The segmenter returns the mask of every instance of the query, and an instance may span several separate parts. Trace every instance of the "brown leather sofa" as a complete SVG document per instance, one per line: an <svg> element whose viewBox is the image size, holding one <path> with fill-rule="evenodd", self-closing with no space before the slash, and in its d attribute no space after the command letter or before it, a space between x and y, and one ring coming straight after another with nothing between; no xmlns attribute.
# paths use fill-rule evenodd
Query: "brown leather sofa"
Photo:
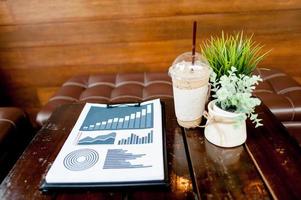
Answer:
<svg viewBox="0 0 301 200"><path fill-rule="evenodd" d="M168 73L141 73L139 74L127 74L105 75L88 75L76 76L65 82L58 92L53 96L37 115L37 121L41 126L48 119L54 109L60 105L75 102L87 102L110 103L136 101L142 101L154 98L173 98L171 81L167 74ZM257 88L255 94L262 99L262 100L285 126L287 127L290 134L301 144L301 86L289 76L282 72L277 70L257 69L256 74L261 74L263 81Z"/></svg>
<svg viewBox="0 0 301 200"><path fill-rule="evenodd" d="M0 107L0 183L17 160L25 148L28 144L34 134L34 132L27 117L23 111L18 108L12 107Z"/></svg>
<svg viewBox="0 0 301 200"><path fill-rule="evenodd" d="M263 82L258 86L256 88L255 95L262 99L264 103L274 114L283 125L287 128L290 135L297 140L301 147L301 87L298 83L285 73L279 70L274 69L272 70L262 68L255 71L255 74L259 74L263 78Z"/></svg>

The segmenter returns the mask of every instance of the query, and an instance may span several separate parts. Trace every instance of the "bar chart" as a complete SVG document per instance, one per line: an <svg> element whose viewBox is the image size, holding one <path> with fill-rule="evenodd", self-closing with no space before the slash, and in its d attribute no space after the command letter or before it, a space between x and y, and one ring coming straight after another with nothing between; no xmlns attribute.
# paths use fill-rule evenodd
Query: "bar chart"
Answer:
<svg viewBox="0 0 301 200"><path fill-rule="evenodd" d="M127 139L122 139L118 141L118 145L131 145L135 144L133 145L142 144L148 144L153 143L153 131L151 131L146 135L148 136L140 137L137 135L132 133L131 136L126 138Z"/></svg>
<svg viewBox="0 0 301 200"><path fill-rule="evenodd" d="M82 131L108 130L115 130L136 129L153 128L153 103L139 106L115 107L110 108L102 107L91 107L80 129Z"/></svg>
<svg viewBox="0 0 301 200"><path fill-rule="evenodd" d="M140 158L146 155L147 154L137 154L127 153L127 150L119 149L109 149L104 163L103 169L117 169L136 168L143 168L152 167L152 165L135 164L131 164L130 160L135 160L138 158Z"/></svg>

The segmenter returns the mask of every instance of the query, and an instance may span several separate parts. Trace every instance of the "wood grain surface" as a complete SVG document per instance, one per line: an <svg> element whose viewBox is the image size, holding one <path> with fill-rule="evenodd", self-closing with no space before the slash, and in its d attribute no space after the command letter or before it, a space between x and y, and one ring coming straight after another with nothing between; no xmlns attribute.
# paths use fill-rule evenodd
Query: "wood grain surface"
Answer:
<svg viewBox="0 0 301 200"><path fill-rule="evenodd" d="M207 141L203 135L203 131L197 130L186 130L185 133L186 134L193 171L195 175L194 178L196 190L200 199L270 199L271 197L258 172L247 152L243 146L232 148L221 148L214 145Z"/></svg>
<svg viewBox="0 0 301 200"><path fill-rule="evenodd" d="M167 72L168 68L176 56L191 49L192 22L196 20L198 24L197 44L200 44L211 35L219 35L222 30L231 33L243 30L248 35L254 34L254 39L265 45L264 50L272 49L271 53L259 66L282 69L300 82L301 78L301 50L301 0L279 1L266 0L262 1L218 1L214 0L168 1L151 0L143 1L121 1L99 0L86 1L82 0L47 0L43 1L33 0L2 0L0 4L0 85L5 86L4 96L8 96L10 104L24 108L29 112L34 122L35 114L59 86L70 77L81 74L153 71Z"/></svg>
<svg viewBox="0 0 301 200"><path fill-rule="evenodd" d="M260 115L259 116L263 121L264 127L255 128L249 123L247 127L248 138L246 144L246 148L265 182L271 191L271 195L276 199L301 199L301 150L297 142L292 137L288 137L289 134L286 129L271 112L266 106L259 106L256 112Z"/></svg>
<svg viewBox="0 0 301 200"><path fill-rule="evenodd" d="M203 128L184 130L178 126L175 116L172 100L165 101L168 172L170 186L166 188L142 188L108 189L64 191L45 193L39 192L39 187L44 177L64 143L83 107L83 104L67 104L57 109L49 120L38 133L16 164L14 168L4 180L0 187L0 199L80 199L154 199L158 200L163 199L281 199L301 199L301 193L301 162L299 146L287 136L286 130L263 104L258 110L264 123L263 127L255 129L252 124L248 124L248 135L247 144L233 148L221 148L211 144L204 138Z"/></svg>
<svg viewBox="0 0 301 200"><path fill-rule="evenodd" d="M25 152L18 161L13 170L2 183L0 187L0 199L23 199L100 199L176 199L194 199L192 184L181 129L177 126L172 101L166 102L166 121L166 139L169 180L170 187L166 188L135 188L115 189L93 190L95 191L87 190L81 191L77 190L73 191L42 193L39 189L43 179L73 127L84 105L85 104L75 104L65 105L56 110L49 121L39 132L28 147Z"/></svg>

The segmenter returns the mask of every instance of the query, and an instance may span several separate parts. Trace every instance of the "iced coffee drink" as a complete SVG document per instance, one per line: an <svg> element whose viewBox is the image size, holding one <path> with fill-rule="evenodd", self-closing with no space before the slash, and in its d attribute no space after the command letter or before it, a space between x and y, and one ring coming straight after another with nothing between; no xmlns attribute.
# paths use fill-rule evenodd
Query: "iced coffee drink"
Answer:
<svg viewBox="0 0 301 200"><path fill-rule="evenodd" d="M175 110L177 120L180 126L187 128L192 128L196 127L200 124L204 110L208 94L209 77L211 70L208 63L200 54L196 53L193 60L191 51L181 55L177 58L169 69L169 74L172 79L174 100Z"/></svg>

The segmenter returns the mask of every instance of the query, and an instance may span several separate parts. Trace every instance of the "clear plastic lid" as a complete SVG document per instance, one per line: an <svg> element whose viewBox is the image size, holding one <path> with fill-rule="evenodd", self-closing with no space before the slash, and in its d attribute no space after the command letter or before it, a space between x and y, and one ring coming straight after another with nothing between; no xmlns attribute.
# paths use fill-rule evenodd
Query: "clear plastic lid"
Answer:
<svg viewBox="0 0 301 200"><path fill-rule="evenodd" d="M169 74L172 78L181 79L191 79L189 80L198 79L203 79L209 77L211 70L211 69L208 62L201 54L197 53L195 54L194 59L194 65L193 62L193 57L191 52L187 52L178 56L174 61L172 65L169 69Z"/></svg>

